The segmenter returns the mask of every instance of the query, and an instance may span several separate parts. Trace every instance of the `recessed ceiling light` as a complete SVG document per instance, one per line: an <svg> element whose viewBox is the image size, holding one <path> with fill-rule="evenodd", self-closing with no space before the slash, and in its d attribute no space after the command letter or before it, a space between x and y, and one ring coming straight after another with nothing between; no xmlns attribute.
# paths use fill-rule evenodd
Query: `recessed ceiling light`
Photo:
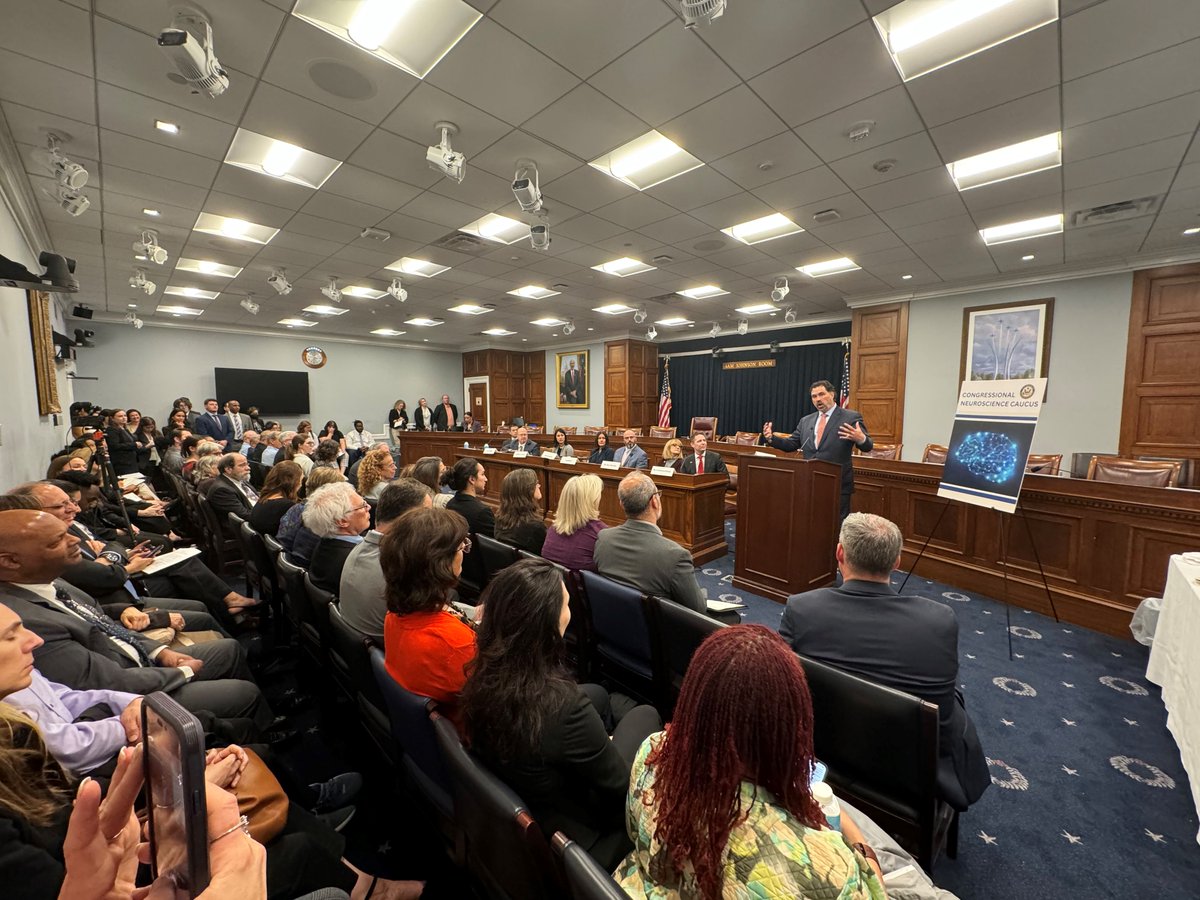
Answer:
<svg viewBox="0 0 1200 900"><path fill-rule="evenodd" d="M911 280L914 276L910 274L904 274L901 276L902 280Z"/></svg>
<svg viewBox="0 0 1200 900"><path fill-rule="evenodd" d="M728 292L715 285L707 285L699 287L676 292L681 296L691 299L701 300L728 294Z"/></svg>
<svg viewBox="0 0 1200 900"><path fill-rule="evenodd" d="M669 327L687 325L693 324L692 321L682 316L672 316L660 320L656 320L655 324Z"/></svg>
<svg viewBox="0 0 1200 900"><path fill-rule="evenodd" d="M217 298L220 292L216 291L212 291L191 287L185 287L167 286L163 292L166 295L181 296L196 299L211 300Z"/></svg>
<svg viewBox="0 0 1200 900"><path fill-rule="evenodd" d="M493 308L471 303L464 303L451 308L447 311L470 315L481 315L493 311Z"/></svg>
<svg viewBox="0 0 1200 900"><path fill-rule="evenodd" d="M177 271L195 272L216 277L232 278L238 276L242 271L241 267L225 265L209 260L200 260L181 258L177 262L176 267Z"/></svg>
<svg viewBox="0 0 1200 900"><path fill-rule="evenodd" d="M415 317L404 321L407 324L422 327L435 327L444 324L444 320L426 317Z"/></svg>
<svg viewBox="0 0 1200 900"><path fill-rule="evenodd" d="M257 244L268 244L281 229L248 222L244 220L207 213L201 213L194 226L195 231L206 233Z"/></svg>
<svg viewBox="0 0 1200 900"><path fill-rule="evenodd" d="M1058 16L1058 0L918 0L906 0L875 16L873 20L887 49L903 79L908 81L965 58L1056 20Z"/></svg>
<svg viewBox="0 0 1200 900"><path fill-rule="evenodd" d="M721 230L726 234L746 244L751 245L802 232L805 230L780 213L776 213L732 226Z"/></svg>
<svg viewBox="0 0 1200 900"><path fill-rule="evenodd" d="M958 189L963 191L1060 166L1062 162L1061 149L1061 131L1045 135L949 163L947 167Z"/></svg>
<svg viewBox="0 0 1200 900"><path fill-rule="evenodd" d="M304 311L324 316L338 316L346 313L350 310L342 307L320 304L315 304L304 307Z"/></svg>
<svg viewBox="0 0 1200 900"><path fill-rule="evenodd" d="M136 309L138 305L135 303L129 303L128 305L127 303L127 308L134 309Z"/></svg>
<svg viewBox="0 0 1200 900"><path fill-rule="evenodd" d="M159 313L165 313L177 316L200 316L205 310L179 305L159 305L154 312Z"/></svg>
<svg viewBox="0 0 1200 900"><path fill-rule="evenodd" d="M508 336L518 333L501 327L499 327L488 329L483 331L482 334L493 336Z"/></svg>
<svg viewBox="0 0 1200 900"><path fill-rule="evenodd" d="M621 277L625 277L653 270L657 268L635 259L624 257L591 267L594 270Z"/></svg>
<svg viewBox="0 0 1200 900"><path fill-rule="evenodd" d="M628 312L634 311L634 308L622 303L611 303L597 308L593 308L593 311L609 315L619 315Z"/></svg>
<svg viewBox="0 0 1200 900"><path fill-rule="evenodd" d="M143 254L135 255L135 260L140 261L147 261L147 256Z"/></svg>
<svg viewBox="0 0 1200 900"><path fill-rule="evenodd" d="M530 237L530 226L523 222L504 216L493 213L489 213L483 217L459 229L459 231L476 235L484 239L507 245Z"/></svg>
<svg viewBox="0 0 1200 900"><path fill-rule="evenodd" d="M979 232L986 245L995 245L1025 239L1060 233L1063 231L1063 214L1048 216L985 228Z"/></svg>
<svg viewBox="0 0 1200 900"><path fill-rule="evenodd" d="M142 212L144 215L152 217L159 217L161 214L159 210L151 208L143 208Z"/></svg>
<svg viewBox="0 0 1200 900"><path fill-rule="evenodd" d="M1183 235L1194 235L1200 233L1200 227L1191 227L1182 231Z"/></svg>
<svg viewBox="0 0 1200 900"><path fill-rule="evenodd" d="M589 164L595 168L639 190L644 190L702 166L703 162L657 131L652 130Z"/></svg>
<svg viewBox="0 0 1200 900"><path fill-rule="evenodd" d="M341 165L341 161L324 156L290 143L244 129L239 128L225 157L224 163L318 190Z"/></svg>
<svg viewBox="0 0 1200 900"><path fill-rule="evenodd" d="M178 134L180 130L179 126L176 124L171 122L155 119L155 125L156 129L171 134Z"/></svg>
<svg viewBox="0 0 1200 900"><path fill-rule="evenodd" d="M510 295L521 297L527 299L532 299L539 300L558 295L560 292L551 290L537 285L528 285L506 292Z"/></svg>
<svg viewBox="0 0 1200 900"><path fill-rule="evenodd" d="M766 313L774 313L778 311L778 307L771 303L764 302L736 308L736 312L746 315L754 315Z"/></svg>
<svg viewBox="0 0 1200 900"><path fill-rule="evenodd" d="M594 327L589 327L588 326L587 331L593 331L595 330Z"/></svg>
<svg viewBox="0 0 1200 900"><path fill-rule="evenodd" d="M357 2L322 0L298 0L293 11L294 15L348 43L361 48L387 63L422 78L457 44L481 17L480 13L460 0L361 0Z"/></svg>
<svg viewBox="0 0 1200 900"><path fill-rule="evenodd" d="M281 324L290 327L313 327L318 323L314 320L310 320L296 317L290 317L279 320L277 324Z"/></svg>
<svg viewBox="0 0 1200 900"><path fill-rule="evenodd" d="M546 327L555 327L561 325L566 324L567 320L553 317L545 317L531 321L530 324Z"/></svg>
<svg viewBox="0 0 1200 900"><path fill-rule="evenodd" d="M363 286L349 286L341 289L343 295L363 299L377 299L385 295L386 291L376 289Z"/></svg>
<svg viewBox="0 0 1200 900"><path fill-rule="evenodd" d="M1021 257L1022 261L1032 261L1037 257L1033 254L1026 254Z"/></svg>
<svg viewBox="0 0 1200 900"><path fill-rule="evenodd" d="M861 269L854 261L848 258L838 258L798 267L797 270L811 277L822 277Z"/></svg>
<svg viewBox="0 0 1200 900"><path fill-rule="evenodd" d="M390 328L379 328L371 331L371 334L390 337L394 336L398 336L408 333L405 331L392 329Z"/></svg>
<svg viewBox="0 0 1200 900"><path fill-rule="evenodd" d="M386 269L420 277L433 277L449 270L450 266L443 266L424 260L413 258L404 257L385 267Z"/></svg>

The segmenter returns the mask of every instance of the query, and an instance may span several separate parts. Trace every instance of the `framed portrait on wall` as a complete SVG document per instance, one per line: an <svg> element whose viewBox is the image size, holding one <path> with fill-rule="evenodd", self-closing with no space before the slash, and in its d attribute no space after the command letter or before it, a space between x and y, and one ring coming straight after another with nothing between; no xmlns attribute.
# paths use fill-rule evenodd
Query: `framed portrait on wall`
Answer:
<svg viewBox="0 0 1200 900"><path fill-rule="evenodd" d="M62 413L58 393L54 361L55 355L49 293L29 290L27 294L28 311L33 355L38 411L40 416Z"/></svg>
<svg viewBox="0 0 1200 900"><path fill-rule="evenodd" d="M1048 377L1054 298L967 308L963 311L963 328L960 373L960 381L980 381Z"/></svg>
<svg viewBox="0 0 1200 900"><path fill-rule="evenodd" d="M555 368L558 387L557 396L557 409L583 409L589 407L588 386L588 350L580 350L555 354L556 364Z"/></svg>

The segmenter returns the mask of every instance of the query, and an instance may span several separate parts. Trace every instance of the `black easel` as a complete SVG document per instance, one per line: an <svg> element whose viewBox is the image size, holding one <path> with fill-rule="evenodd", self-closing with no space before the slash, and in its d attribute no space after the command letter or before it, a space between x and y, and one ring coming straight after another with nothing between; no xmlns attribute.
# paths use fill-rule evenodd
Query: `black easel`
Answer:
<svg viewBox="0 0 1200 900"><path fill-rule="evenodd" d="M106 449L103 439L95 440L96 448L90 461L90 465L95 465L99 470L102 486L102 490L107 489L115 492L116 498L115 502L121 512L124 523L130 538L134 539L135 533L128 512L125 506L119 480Z"/></svg>

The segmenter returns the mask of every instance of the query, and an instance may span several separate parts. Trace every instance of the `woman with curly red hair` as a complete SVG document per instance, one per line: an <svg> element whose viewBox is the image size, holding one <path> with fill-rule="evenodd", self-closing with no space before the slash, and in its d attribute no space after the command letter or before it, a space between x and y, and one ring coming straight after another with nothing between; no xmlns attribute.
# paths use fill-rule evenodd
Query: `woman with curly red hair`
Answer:
<svg viewBox="0 0 1200 900"><path fill-rule="evenodd" d="M880 870L856 825L843 809L839 832L831 830L809 788L814 766L812 705L804 673L796 656L775 632L760 625L739 625L718 630L702 643L688 667L671 726L643 742L633 768L625 820L636 848L617 870L617 881L634 898L697 898L719 900L724 896L750 896L769 899L835 895L840 900L879 900L885 896Z"/></svg>

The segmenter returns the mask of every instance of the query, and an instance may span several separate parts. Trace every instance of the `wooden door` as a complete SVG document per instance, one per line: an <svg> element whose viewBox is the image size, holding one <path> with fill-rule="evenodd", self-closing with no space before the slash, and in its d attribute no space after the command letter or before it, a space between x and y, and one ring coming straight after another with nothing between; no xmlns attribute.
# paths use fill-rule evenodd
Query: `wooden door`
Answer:
<svg viewBox="0 0 1200 900"><path fill-rule="evenodd" d="M488 383L471 383L468 388L468 409L476 420L484 424L486 430L491 430L488 412Z"/></svg>

